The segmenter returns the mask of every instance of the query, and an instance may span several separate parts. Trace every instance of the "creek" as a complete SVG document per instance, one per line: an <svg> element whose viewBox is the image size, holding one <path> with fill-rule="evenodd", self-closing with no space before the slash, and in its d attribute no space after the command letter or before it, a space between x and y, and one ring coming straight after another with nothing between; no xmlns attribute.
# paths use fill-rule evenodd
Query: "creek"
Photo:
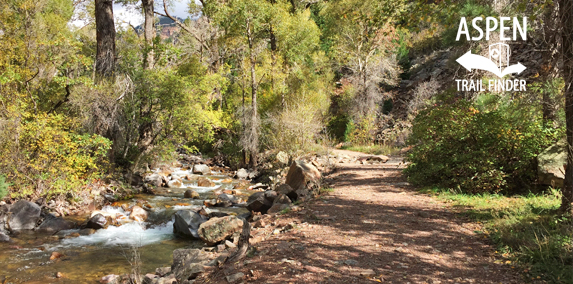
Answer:
<svg viewBox="0 0 573 284"><path fill-rule="evenodd" d="M196 210L204 205L205 200L210 200L223 190L233 190L236 196L246 200L252 192L247 190L248 183L231 178L226 173L214 172L210 175L196 175L184 168L173 168L170 174L184 177L181 188L156 188L155 195L139 194L128 200L116 202L103 208L98 212L122 217L130 214L123 209L137 204L147 210L149 217L145 222L131 222L118 226L110 226L105 229L101 229L90 235L79 235L80 229L61 231L55 235L48 235L35 232L23 232L13 237L13 243L0 243L0 283L98 283L104 275L132 273L132 268L138 268L142 274L154 272L157 267L171 266L173 250L180 248L199 248L204 245L202 241L184 238L174 235L172 216L178 210ZM210 207L211 211L219 211L234 215L249 212L246 208L238 206L231 207ZM184 198L184 191L191 189L199 193L199 199ZM212 182L211 186L197 186L198 177L206 177ZM61 258L50 260L53 252L61 253ZM90 216L76 216L75 218L84 222ZM55 277L58 272L64 275L60 278ZM141 264L132 266L136 261Z"/></svg>

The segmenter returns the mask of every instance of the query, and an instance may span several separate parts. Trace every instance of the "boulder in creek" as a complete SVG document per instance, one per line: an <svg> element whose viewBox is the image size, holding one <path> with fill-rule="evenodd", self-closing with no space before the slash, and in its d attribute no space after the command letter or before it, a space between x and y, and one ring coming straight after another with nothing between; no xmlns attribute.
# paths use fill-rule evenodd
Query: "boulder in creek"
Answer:
<svg viewBox="0 0 573 284"><path fill-rule="evenodd" d="M156 187L161 187L163 182L163 176L160 175L156 173L150 175L148 175L144 178L144 182L148 184L152 185Z"/></svg>
<svg viewBox="0 0 573 284"><path fill-rule="evenodd" d="M211 219L206 222L201 224L198 231L199 237L205 242L211 245L215 244L233 236L233 234L242 230L243 221L235 216L228 216L219 218L216 217Z"/></svg>
<svg viewBox="0 0 573 284"><path fill-rule="evenodd" d="M237 197L233 195L222 193L224 194L219 194L217 197L217 201L216 206L225 207L229 207L241 202L241 200Z"/></svg>
<svg viewBox="0 0 573 284"><path fill-rule="evenodd" d="M84 228L79 231L79 233L81 236L85 236L90 235L96 232L96 230L92 228Z"/></svg>
<svg viewBox="0 0 573 284"><path fill-rule="evenodd" d="M56 233L63 230L73 229L76 225L72 222L59 217L57 217L51 214L48 214L44 220L41 225L36 228L37 231L47 233Z"/></svg>
<svg viewBox="0 0 573 284"><path fill-rule="evenodd" d="M134 206L133 206L132 210L129 216L130 219L140 222L143 222L147 220L148 218L148 212L141 207L136 205Z"/></svg>
<svg viewBox="0 0 573 284"><path fill-rule="evenodd" d="M210 167L204 164L197 164L193 166L193 171L192 169L193 174L197 174L206 175L211 173Z"/></svg>
<svg viewBox="0 0 573 284"><path fill-rule="evenodd" d="M265 192L257 192L253 194L248 198L247 203L247 209L254 212L260 212L265 214L269 208L273 205L274 199L278 196L277 192L273 191L267 191Z"/></svg>
<svg viewBox="0 0 573 284"><path fill-rule="evenodd" d="M196 238L199 238L198 230L201 224L207 221L207 218L193 211L187 210L178 210L174 215L174 221L173 225L174 229L174 233L184 236Z"/></svg>
<svg viewBox="0 0 573 284"><path fill-rule="evenodd" d="M184 281L196 278L198 275L204 271L203 265L209 261L209 257L207 253L202 250L198 249L177 249L173 251L173 263L171 267L171 270L177 281L180 283Z"/></svg>
<svg viewBox="0 0 573 284"><path fill-rule="evenodd" d="M109 275L103 276L100 281L100 283L105 284L119 284L121 280L121 278L119 275L111 274Z"/></svg>
<svg viewBox="0 0 573 284"><path fill-rule="evenodd" d="M195 192L197 191L191 190L186 190L184 193L184 198L186 198L199 199L200 197L199 193Z"/></svg>
<svg viewBox="0 0 573 284"><path fill-rule="evenodd" d="M109 224L110 226L111 221L111 217L107 217L101 214L102 213L97 213L90 218L87 223L86 228L91 228L96 230L100 229L104 229L108 227Z"/></svg>
<svg viewBox="0 0 573 284"><path fill-rule="evenodd" d="M247 170L243 168L242 168L236 171L235 178L245 180L243 179L247 179L249 176L249 174Z"/></svg>
<svg viewBox="0 0 573 284"><path fill-rule="evenodd" d="M301 161L296 161L291 164L287 175L285 183L289 185L295 192L302 189L311 190L318 186L321 178L321 174L312 164Z"/></svg>
<svg viewBox="0 0 573 284"><path fill-rule="evenodd" d="M197 186L202 187L211 187L215 185L216 184L209 179L204 177L200 177L197 181Z"/></svg>
<svg viewBox="0 0 573 284"><path fill-rule="evenodd" d="M40 206L35 203L28 201L24 200L20 200L13 204L10 208L10 217L8 223L11 231L32 230L36 225L40 218L41 210Z"/></svg>
<svg viewBox="0 0 573 284"><path fill-rule="evenodd" d="M177 179L173 179L171 180L167 183L167 187L170 188L181 188L183 185L181 180Z"/></svg>
<svg viewBox="0 0 573 284"><path fill-rule="evenodd" d="M0 243L5 242L12 242L12 241L9 236L5 234L2 232L0 232Z"/></svg>
<svg viewBox="0 0 573 284"><path fill-rule="evenodd" d="M567 156L566 147L567 143L565 139L562 139L555 144L545 149L537 156L538 164L538 180L540 184L549 185L555 187L563 187L564 182L565 166L567 163Z"/></svg>

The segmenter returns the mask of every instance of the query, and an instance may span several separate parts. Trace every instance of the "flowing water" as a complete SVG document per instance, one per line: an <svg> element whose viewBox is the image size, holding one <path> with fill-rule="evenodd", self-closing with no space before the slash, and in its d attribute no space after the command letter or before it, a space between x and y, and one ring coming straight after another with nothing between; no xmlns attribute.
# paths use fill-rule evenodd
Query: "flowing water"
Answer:
<svg viewBox="0 0 573 284"><path fill-rule="evenodd" d="M160 188L155 195L140 194L129 200L115 203L111 206L107 206L98 211L104 214L117 216L120 221L122 216L128 216L129 212L124 211L120 205L132 206L137 204L147 209L149 214L148 222L136 222L126 223L120 226L110 226L106 229L101 229L90 235L78 236L79 229L60 232L55 236L30 232L26 232L14 237L14 243L0 243L0 283L99 283L99 279L105 275L131 273L133 268L139 267L142 274L153 272L159 267L170 266L172 261L172 250L179 248L199 248L204 244L200 241L181 238L174 235L172 216L175 211L198 208L208 199L212 199L219 190L234 189L239 197L246 199L251 192L239 189L246 186L220 172L205 176L216 185L208 187L198 187L196 180L199 176L193 174L189 171L178 168L171 174L188 178L181 188ZM246 208L236 207L221 208L212 206L212 211L220 211L232 214L239 214L247 212ZM200 193L200 199L183 198L184 190L192 189ZM55 260L49 260L54 251L64 256ZM63 273L63 278L55 278L58 272ZM132 265L137 259L140 265Z"/></svg>

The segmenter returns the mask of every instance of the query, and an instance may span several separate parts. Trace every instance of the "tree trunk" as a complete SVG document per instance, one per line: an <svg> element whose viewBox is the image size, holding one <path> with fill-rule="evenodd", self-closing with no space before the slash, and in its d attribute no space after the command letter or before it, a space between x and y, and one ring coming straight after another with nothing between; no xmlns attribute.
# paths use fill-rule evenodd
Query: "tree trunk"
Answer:
<svg viewBox="0 0 573 284"><path fill-rule="evenodd" d="M246 256L250 246L249 237L250 239L250 225L245 218L242 218L243 224L242 231L240 235L237 247L238 247L236 253L229 258L228 258L226 262L229 263L233 263L238 261L242 259Z"/></svg>
<svg viewBox="0 0 573 284"><path fill-rule="evenodd" d="M97 46L96 59L96 74L105 77L112 76L114 71L115 63L115 39L116 33L114 24L113 9L113 0L95 0L96 35Z"/></svg>
<svg viewBox="0 0 573 284"><path fill-rule="evenodd" d="M561 54L563 59L563 64L562 73L565 84L564 88L566 121L566 132L568 145L567 150L567 165L565 175L565 179L564 188L562 194L562 198L561 211L566 212L570 212L573 199L573 112L573 28L573 0L559 0L559 15L561 20L562 34Z"/></svg>
<svg viewBox="0 0 573 284"><path fill-rule="evenodd" d="M145 19L144 28L144 36L146 44L146 49L147 51L145 55L144 64L144 69L152 69L154 65L154 52L152 48L153 46L153 39L155 35L154 22L154 0L142 0L142 4L144 12Z"/></svg>
<svg viewBox="0 0 573 284"><path fill-rule="evenodd" d="M256 79L256 73L255 67L256 61L253 48L253 35L252 35L249 23L247 25L247 30L250 58L251 87L252 93L252 103L251 130L250 128L251 134L250 157L250 169L256 169L258 152L258 123L257 100L257 93L258 85Z"/></svg>

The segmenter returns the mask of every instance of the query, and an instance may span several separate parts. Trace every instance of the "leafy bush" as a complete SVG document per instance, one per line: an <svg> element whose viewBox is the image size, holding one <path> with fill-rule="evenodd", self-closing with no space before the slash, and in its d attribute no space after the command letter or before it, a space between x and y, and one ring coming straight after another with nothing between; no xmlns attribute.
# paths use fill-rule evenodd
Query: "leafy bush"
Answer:
<svg viewBox="0 0 573 284"><path fill-rule="evenodd" d="M7 175L10 180L16 181L12 186L11 197L15 198L28 197L51 196L76 192L84 185L94 179L101 177L107 160L106 156L111 144L109 140L94 134L80 134L68 130L74 127L72 120L62 115L53 115L39 114L28 118L19 128L20 133L17 144L13 144L11 150L2 154L2 169Z"/></svg>
<svg viewBox="0 0 573 284"><path fill-rule="evenodd" d="M6 184L5 176L1 174L0 175L0 200L4 198L9 192L8 193L8 188L9 184L7 182Z"/></svg>
<svg viewBox="0 0 573 284"><path fill-rule="evenodd" d="M514 103L504 103L495 96L489 96L488 105L481 105L464 100L454 98L450 96L445 102L423 111L415 118L409 143L415 146L408 158L411 163L405 171L412 183L419 185L437 185L458 190L465 193L498 192L505 190L514 190L532 183L536 175L535 157L557 137L558 131L544 128L539 115L519 109Z"/></svg>

